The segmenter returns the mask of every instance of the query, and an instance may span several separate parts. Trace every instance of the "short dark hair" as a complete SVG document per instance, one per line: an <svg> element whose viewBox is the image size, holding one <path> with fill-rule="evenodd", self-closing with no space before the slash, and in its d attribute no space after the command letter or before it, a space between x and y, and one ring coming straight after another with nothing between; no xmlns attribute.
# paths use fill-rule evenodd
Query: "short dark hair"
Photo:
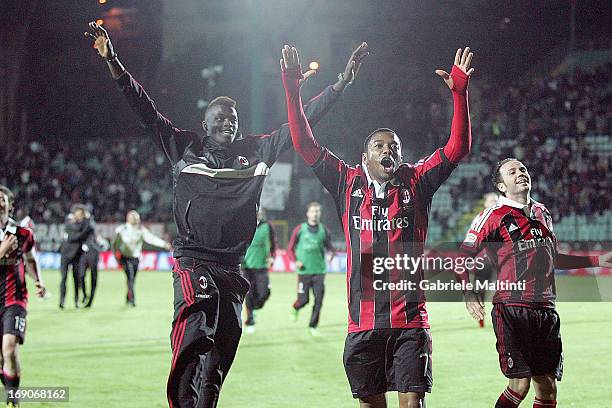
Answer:
<svg viewBox="0 0 612 408"><path fill-rule="evenodd" d="M391 133L397 135L397 133L393 130L389 128L382 127L376 129L366 137L366 138L363 145L363 153L367 152L368 145L371 139L375 134L380 133Z"/></svg>
<svg viewBox="0 0 612 408"><path fill-rule="evenodd" d="M315 201L311 202L307 205L307 211L312 207L322 207L320 203Z"/></svg>
<svg viewBox="0 0 612 408"><path fill-rule="evenodd" d="M12 213L14 209L14 195L12 191L7 187L3 185L0 185L0 192L7 196L8 197L9 207L9 215L12 215Z"/></svg>
<svg viewBox="0 0 612 408"><path fill-rule="evenodd" d="M225 106L231 108L235 108L236 106L236 101L233 99L227 96L218 96L209 102L205 113L209 113L207 112L214 106Z"/></svg>
<svg viewBox="0 0 612 408"><path fill-rule="evenodd" d="M510 161L520 161L516 158L512 157L509 157L504 159L497 162L494 168L494 171L492 175L492 180L495 190L499 192L501 195L505 196L505 192L504 194L501 190L500 191L497 185L500 183L503 183L503 178L502 178L500 170L502 166L506 163Z"/></svg>

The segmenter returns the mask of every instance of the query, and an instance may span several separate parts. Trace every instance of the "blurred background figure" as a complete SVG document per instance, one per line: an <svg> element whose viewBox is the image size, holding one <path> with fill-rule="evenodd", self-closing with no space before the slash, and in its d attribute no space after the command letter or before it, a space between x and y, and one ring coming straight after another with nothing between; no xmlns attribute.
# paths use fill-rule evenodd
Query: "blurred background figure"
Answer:
<svg viewBox="0 0 612 408"><path fill-rule="evenodd" d="M261 309L270 296L270 287L268 271L274 260L276 246L274 230L271 224L267 221L265 209L260 205L257 216L257 226L255 234L246 253L242 272L243 276L249 281L250 287L245 299L246 319L246 332L250 334L255 331L255 311Z"/></svg>
<svg viewBox="0 0 612 408"><path fill-rule="evenodd" d="M321 223L321 204L317 202L312 202L308 205L306 215L307 221L297 226L294 230L287 249L290 259L295 260L295 268L298 278L297 298L292 307L292 314L294 321L297 321L299 310L309 303L309 294L311 290L315 299L309 324L310 333L314 336L319 336L317 329L325 290L326 258L326 251L330 252L329 261L334 257L334 249L331 242L331 236L326 226Z"/></svg>
<svg viewBox="0 0 612 408"><path fill-rule="evenodd" d="M127 285L126 303L131 306L135 306L134 284L139 264L139 258L142 251L142 247L144 243L168 250L171 250L171 244L161 238L157 237L141 224L139 213L134 210L127 212L126 223L121 225L117 228L115 237L112 244L112 248L118 261L126 273Z"/></svg>
<svg viewBox="0 0 612 408"><path fill-rule="evenodd" d="M60 297L59 308L64 309L66 293L66 283L69 267L72 267L72 274L74 282L74 298L75 308L79 308L79 295L82 290L81 284L82 280L80 269L80 259L83 253L82 247L92 230L91 226L87 217L87 210L83 205L79 204L73 206L71 213L66 218L64 234L64 240L60 248L61 256L61 261L60 270L61 274L60 289ZM83 292L83 299L86 294Z"/></svg>
<svg viewBox="0 0 612 408"><path fill-rule="evenodd" d="M84 295L83 304L84 302L84 307L88 308L92 306L97 284L98 266L100 252L106 251L110 248L110 244L108 240L104 239L96 229L96 224L92 216L89 217L91 228L90 232L82 246L83 253L80 260L80 268L79 266L81 280L80 284ZM86 287L86 278L88 269L90 273L90 288L88 293Z"/></svg>

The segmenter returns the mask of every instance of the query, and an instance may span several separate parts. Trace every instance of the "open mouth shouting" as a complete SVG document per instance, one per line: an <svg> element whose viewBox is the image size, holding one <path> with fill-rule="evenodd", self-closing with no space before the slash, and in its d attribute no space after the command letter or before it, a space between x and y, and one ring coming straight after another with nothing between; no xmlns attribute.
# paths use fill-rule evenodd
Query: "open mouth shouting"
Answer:
<svg viewBox="0 0 612 408"><path fill-rule="evenodd" d="M388 156L386 156L381 159L380 163L383 168L383 171L388 174L392 174L394 172L395 168L395 160Z"/></svg>

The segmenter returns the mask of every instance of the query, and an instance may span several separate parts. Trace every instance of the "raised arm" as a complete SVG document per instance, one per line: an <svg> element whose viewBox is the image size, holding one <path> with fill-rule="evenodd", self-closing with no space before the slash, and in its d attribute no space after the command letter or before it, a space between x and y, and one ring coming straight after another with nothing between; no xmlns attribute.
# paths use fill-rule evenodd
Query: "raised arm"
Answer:
<svg viewBox="0 0 612 408"><path fill-rule="evenodd" d="M329 86L322 92L308 101L304 107L305 114L311 126L314 127L324 116L331 108L345 88L352 84L356 77L364 58L369 55L368 44L364 41L353 51L348 60L344 70L338 76L338 80L333 85ZM305 72L299 82L300 88L316 71L310 70Z"/></svg>
<svg viewBox="0 0 612 408"><path fill-rule="evenodd" d="M285 89L288 114L289 127L293 144L296 151L305 161L309 165L313 165L317 160L321 152L321 147L313 136L311 128L302 105L300 91L300 81L303 77L299 62L299 58L296 48L285 45L282 51L283 59L281 60L282 78L283 84Z"/></svg>
<svg viewBox="0 0 612 408"><path fill-rule="evenodd" d="M320 121L336 102L344 89L353 82L359 70L363 59L369 54L368 49L368 45L364 42L354 50L349 59L343 72L339 74L337 82L325 88L321 93L310 99L303 109L306 118L310 125L314 127ZM279 129L272 132L270 137L261 137L262 147L262 156L270 166L282 152L290 146L290 128L288 123L284 123ZM301 75L296 84L300 87L306 82L308 78L315 74L315 70L310 70Z"/></svg>
<svg viewBox="0 0 612 408"><path fill-rule="evenodd" d="M451 163L457 164L470 152L472 140L468 101L468 89L469 79L474 70L470 66L473 55L468 46L464 50L458 49L456 53L453 67L450 74L442 70L436 70L436 74L442 77L452 93L454 110L451 128L451 133L448 141L444 148L444 153Z"/></svg>
<svg viewBox="0 0 612 408"><path fill-rule="evenodd" d="M101 26L92 21L89 25L90 31L84 33L85 36L94 40L94 46L101 57L105 60L113 78L125 96L132 110L138 117L143 127L150 129L155 135L155 142L160 145L169 160L173 163L179 160L184 150L191 140L191 133L174 127L171 121L162 115L157 109L154 102L142 87L123 66L119 60L110 39L108 32Z"/></svg>

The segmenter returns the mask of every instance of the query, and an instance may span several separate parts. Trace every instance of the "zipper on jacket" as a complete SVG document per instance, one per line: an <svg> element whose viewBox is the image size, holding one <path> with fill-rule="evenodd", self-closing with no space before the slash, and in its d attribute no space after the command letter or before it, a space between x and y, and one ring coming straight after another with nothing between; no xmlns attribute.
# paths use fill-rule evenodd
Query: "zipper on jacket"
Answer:
<svg viewBox="0 0 612 408"><path fill-rule="evenodd" d="M188 200L185 213L185 220L187 235L187 237L188 241L191 235L190 231L190 227L188 219L188 215L190 210L192 200Z"/></svg>

